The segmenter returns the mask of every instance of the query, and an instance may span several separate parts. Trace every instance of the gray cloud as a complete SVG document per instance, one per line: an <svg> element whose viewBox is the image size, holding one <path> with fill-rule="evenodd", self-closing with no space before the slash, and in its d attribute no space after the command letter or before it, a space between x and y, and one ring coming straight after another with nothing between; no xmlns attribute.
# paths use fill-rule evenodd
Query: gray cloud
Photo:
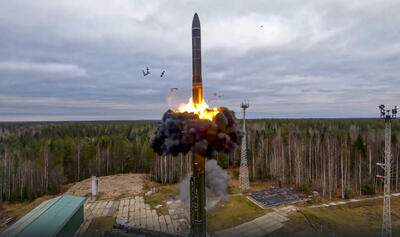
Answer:
<svg viewBox="0 0 400 237"><path fill-rule="evenodd" d="M400 104L399 92L400 35L398 31L400 2L396 1L290 1L252 1L247 3L237 0L223 2L207 1L122 1L90 0L55 1L45 0L29 1L15 0L0 2L0 114L0 121L10 120L127 119L157 119L168 107L168 101L176 103L186 101L190 95L191 71L191 22L194 12L198 12L202 23L203 77L206 98L212 106L229 106L239 112L239 104L245 98L250 99L249 117L369 117L378 115L376 105L383 103L390 105ZM143 78L140 71L150 65L152 75ZM179 91L171 94L170 87L179 87ZM162 70L166 70L166 77L161 79L159 75ZM214 92L222 93L223 98L214 98Z"/></svg>
<svg viewBox="0 0 400 237"><path fill-rule="evenodd" d="M0 73L9 74L15 73L38 74L62 74L63 76L78 77L87 76L86 70L78 66L69 64L51 63L41 63L17 61L7 61L3 62L0 62Z"/></svg>

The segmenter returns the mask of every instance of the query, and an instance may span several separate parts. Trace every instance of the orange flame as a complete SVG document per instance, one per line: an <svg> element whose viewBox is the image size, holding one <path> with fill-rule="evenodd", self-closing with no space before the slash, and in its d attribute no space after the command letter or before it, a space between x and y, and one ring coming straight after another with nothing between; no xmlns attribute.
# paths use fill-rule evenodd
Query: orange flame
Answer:
<svg viewBox="0 0 400 237"><path fill-rule="evenodd" d="M178 112L186 112L193 113L198 115L200 119L204 119L213 120L213 119L219 112L218 108L209 108L209 106L205 103L204 99L203 102L200 104L194 104L192 98L190 98L189 102L186 104L182 104L177 111Z"/></svg>

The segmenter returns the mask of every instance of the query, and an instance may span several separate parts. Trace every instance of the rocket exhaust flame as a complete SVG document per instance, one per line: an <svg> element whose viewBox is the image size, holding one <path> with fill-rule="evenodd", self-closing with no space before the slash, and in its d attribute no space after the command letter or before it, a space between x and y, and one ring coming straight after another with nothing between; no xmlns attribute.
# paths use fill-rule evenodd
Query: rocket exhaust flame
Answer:
<svg viewBox="0 0 400 237"><path fill-rule="evenodd" d="M193 102L193 98L190 98L189 102L190 103L181 105L178 110L174 111L175 112L185 112L197 114L200 119L214 120L213 119L219 112L218 108L209 108L209 107L203 100L202 103L196 104Z"/></svg>

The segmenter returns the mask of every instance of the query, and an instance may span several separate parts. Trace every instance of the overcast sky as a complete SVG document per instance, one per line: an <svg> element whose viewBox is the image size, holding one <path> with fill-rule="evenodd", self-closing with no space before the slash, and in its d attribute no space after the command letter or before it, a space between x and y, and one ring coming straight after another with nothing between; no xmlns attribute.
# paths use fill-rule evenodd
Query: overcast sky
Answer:
<svg viewBox="0 0 400 237"><path fill-rule="evenodd" d="M51 120L114 120L159 119L164 111L190 98L192 76L191 53L191 23L195 11L199 14L202 30L203 86L206 100L213 106L226 106L234 109L241 118L239 104L244 98L250 101L249 116L253 118L270 117L300 118L305 117L375 117L379 115L377 105L382 103L392 106L400 103L400 1L351 1L345 0L323 1L270 1L226 1L200 0L196 1L82 0L2 0L0 4L0 121ZM142 71L146 66L150 66L150 75L143 78ZM165 78L160 78L161 70L166 70ZM169 91L173 87L177 87L179 91Z"/></svg>

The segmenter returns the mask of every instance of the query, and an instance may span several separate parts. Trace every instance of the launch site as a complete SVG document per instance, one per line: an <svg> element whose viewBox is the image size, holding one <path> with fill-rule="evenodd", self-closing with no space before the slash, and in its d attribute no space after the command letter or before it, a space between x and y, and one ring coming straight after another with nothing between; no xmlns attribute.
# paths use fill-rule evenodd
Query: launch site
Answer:
<svg viewBox="0 0 400 237"><path fill-rule="evenodd" d="M139 0L27 1L0 1L0 237L285 237L348 237L400 237L400 83L399 76L400 54L400 1L296 1L149 1Z"/></svg>

